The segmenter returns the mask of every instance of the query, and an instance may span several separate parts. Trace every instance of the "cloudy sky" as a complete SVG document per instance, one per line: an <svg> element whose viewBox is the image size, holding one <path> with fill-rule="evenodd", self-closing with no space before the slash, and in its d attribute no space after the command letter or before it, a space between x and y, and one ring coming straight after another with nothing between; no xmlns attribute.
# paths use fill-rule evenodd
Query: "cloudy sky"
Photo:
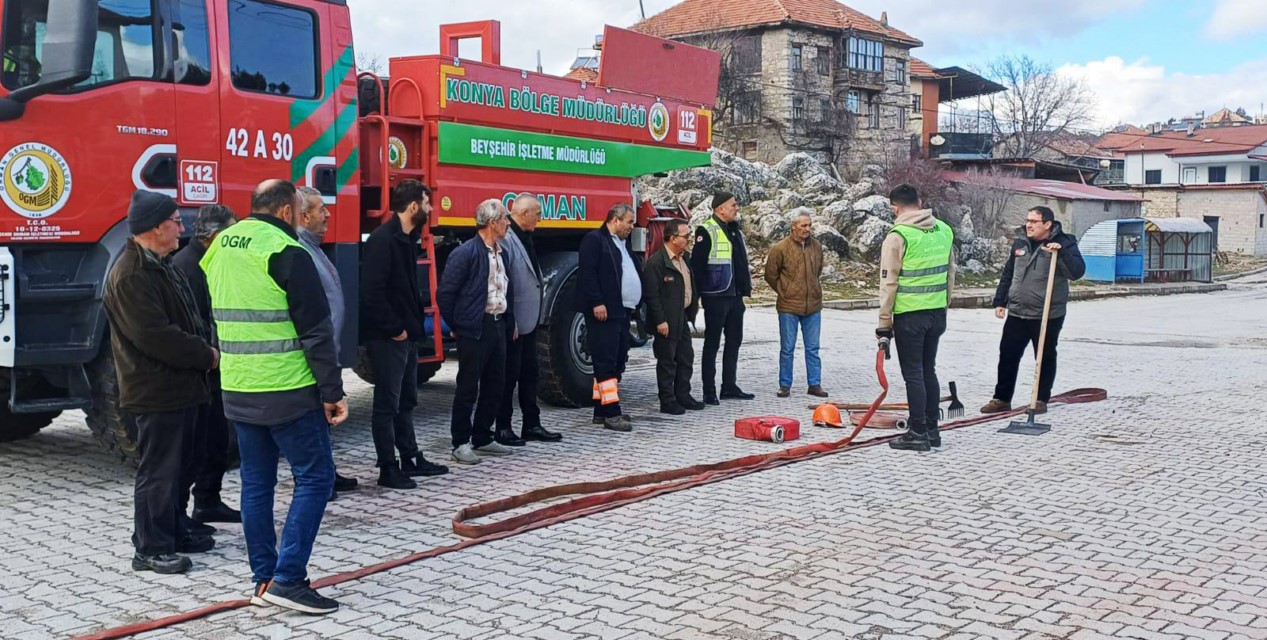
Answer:
<svg viewBox="0 0 1267 640"><path fill-rule="evenodd" d="M887 10L890 23L926 43L913 54L937 66L975 66L1001 54L1023 52L1052 65L1063 73L1083 78L1098 97L1098 126L1110 126L1121 122L1142 123L1226 107L1242 107L1256 115L1267 106L1267 0L1058 0L1037 2L1030 0L849 0L845 3L874 17ZM497 18L502 24L503 64L534 69L539 50L545 72L563 73L606 24L626 27L639 20L639 0L351 0L353 24L359 53L381 57L433 53L438 51L438 24ZM673 5L678 0L641 0L648 17Z"/></svg>

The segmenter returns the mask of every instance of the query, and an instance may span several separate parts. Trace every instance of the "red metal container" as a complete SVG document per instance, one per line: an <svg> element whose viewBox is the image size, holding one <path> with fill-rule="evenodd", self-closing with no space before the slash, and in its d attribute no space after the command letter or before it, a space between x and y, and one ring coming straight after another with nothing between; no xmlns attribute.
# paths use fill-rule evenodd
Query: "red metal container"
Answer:
<svg viewBox="0 0 1267 640"><path fill-rule="evenodd" d="M799 421L795 419L775 416L760 416L758 417L740 418L735 421L735 436L746 439L779 443L799 439L800 431Z"/></svg>

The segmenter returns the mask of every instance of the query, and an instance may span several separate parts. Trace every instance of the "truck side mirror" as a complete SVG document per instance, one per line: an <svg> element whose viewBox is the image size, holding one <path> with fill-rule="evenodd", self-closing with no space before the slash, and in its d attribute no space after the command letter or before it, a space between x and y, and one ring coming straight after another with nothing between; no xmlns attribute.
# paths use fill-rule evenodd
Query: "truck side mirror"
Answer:
<svg viewBox="0 0 1267 640"><path fill-rule="evenodd" d="M36 97L70 87L90 77L96 40L98 21L98 0L49 0L48 19L43 46L42 74L38 83L15 90L8 97L9 101L22 104ZM12 110L0 108L0 114Z"/></svg>

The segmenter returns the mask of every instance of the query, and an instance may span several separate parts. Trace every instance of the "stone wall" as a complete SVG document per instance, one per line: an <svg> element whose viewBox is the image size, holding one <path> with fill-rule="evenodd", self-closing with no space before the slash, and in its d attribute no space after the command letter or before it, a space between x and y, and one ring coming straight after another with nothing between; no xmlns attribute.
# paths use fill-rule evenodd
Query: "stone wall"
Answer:
<svg viewBox="0 0 1267 640"><path fill-rule="evenodd" d="M1218 250L1256 255L1267 255L1267 209L1261 190L1255 189L1233 190L1197 190L1191 189L1180 192L1178 198L1178 209L1182 217L1203 220L1207 217L1218 217Z"/></svg>
<svg viewBox="0 0 1267 640"><path fill-rule="evenodd" d="M1094 225L1105 220L1136 217L1140 216L1140 204L1131 202L1090 200L1068 200L1018 193L1012 197L1004 216L1004 225L1007 230L1024 224L1025 216L1028 211L1037 206L1046 206L1052 209L1065 232L1079 237Z"/></svg>

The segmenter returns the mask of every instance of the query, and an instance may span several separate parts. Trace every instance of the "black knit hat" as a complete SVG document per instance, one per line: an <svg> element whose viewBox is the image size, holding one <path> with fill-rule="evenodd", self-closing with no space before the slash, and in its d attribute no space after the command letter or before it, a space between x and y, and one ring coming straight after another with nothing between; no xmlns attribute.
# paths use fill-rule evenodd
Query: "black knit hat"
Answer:
<svg viewBox="0 0 1267 640"><path fill-rule="evenodd" d="M136 190L132 196L127 216L129 232L134 236L151 230L157 227L171 216L178 208L177 203L169 196L147 190Z"/></svg>
<svg viewBox="0 0 1267 640"><path fill-rule="evenodd" d="M736 197L732 193L721 191L714 194L712 201L712 209L715 210Z"/></svg>

